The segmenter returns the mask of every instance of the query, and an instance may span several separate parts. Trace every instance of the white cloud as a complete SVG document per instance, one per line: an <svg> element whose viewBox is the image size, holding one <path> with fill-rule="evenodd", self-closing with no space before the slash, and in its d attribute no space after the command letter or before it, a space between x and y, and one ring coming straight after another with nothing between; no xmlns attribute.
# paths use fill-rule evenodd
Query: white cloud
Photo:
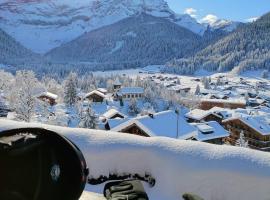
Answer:
<svg viewBox="0 0 270 200"><path fill-rule="evenodd" d="M186 8L184 12L184 13L189 15L194 18L196 18L197 17L196 12L197 14L197 10L193 8Z"/></svg>
<svg viewBox="0 0 270 200"><path fill-rule="evenodd" d="M219 19L216 15L210 14L207 15L200 20L201 23L206 23L212 25L218 21Z"/></svg>
<svg viewBox="0 0 270 200"><path fill-rule="evenodd" d="M245 20L248 22L254 22L260 17L253 17Z"/></svg>

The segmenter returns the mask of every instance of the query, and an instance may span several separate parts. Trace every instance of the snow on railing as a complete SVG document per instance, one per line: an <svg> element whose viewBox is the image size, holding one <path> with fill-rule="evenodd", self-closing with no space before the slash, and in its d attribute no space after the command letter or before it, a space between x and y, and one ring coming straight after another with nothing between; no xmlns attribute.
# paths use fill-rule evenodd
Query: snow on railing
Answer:
<svg viewBox="0 0 270 200"><path fill-rule="evenodd" d="M208 200L265 200L270 198L270 153L262 152L239 147L219 146L192 141L187 141L164 138L147 138L118 133L81 129L74 129L43 125L39 124L29 124L10 121L0 119L0 131L14 128L31 127L43 127L57 132L64 135L73 141L82 150L90 170L91 177L98 177L101 175L108 175L111 173L123 174L128 173L149 173L156 179L156 183L155 187L151 188L145 185L148 194L151 200L177 200L181 199L181 195L187 192L191 192L199 195ZM87 186L87 190L102 192L101 187Z"/></svg>

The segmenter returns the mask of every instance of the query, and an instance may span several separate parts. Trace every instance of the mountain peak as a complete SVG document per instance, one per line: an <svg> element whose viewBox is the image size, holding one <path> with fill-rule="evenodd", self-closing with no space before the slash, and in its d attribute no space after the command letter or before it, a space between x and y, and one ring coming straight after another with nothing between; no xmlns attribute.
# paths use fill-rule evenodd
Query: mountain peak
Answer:
<svg viewBox="0 0 270 200"><path fill-rule="evenodd" d="M175 23L196 33L202 35L206 29L203 25L199 24L196 20L186 15L176 15L169 7L165 0L78 0L74 1L66 0L3 0L0 4L0 18L1 28L26 47L38 53L45 53L52 49L70 41L80 36L84 33L108 25L115 23L123 19L130 17L139 13L145 13L157 17L163 18Z"/></svg>

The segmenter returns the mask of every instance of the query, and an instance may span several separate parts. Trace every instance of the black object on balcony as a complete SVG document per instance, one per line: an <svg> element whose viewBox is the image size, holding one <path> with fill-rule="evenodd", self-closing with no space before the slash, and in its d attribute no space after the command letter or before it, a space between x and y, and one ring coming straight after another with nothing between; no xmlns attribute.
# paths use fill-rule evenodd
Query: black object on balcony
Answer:
<svg viewBox="0 0 270 200"><path fill-rule="evenodd" d="M24 129L19 129L0 132L0 199L7 200L58 200L62 199L67 200L78 200L83 192L87 179L88 171L85 160L80 150L73 143L63 136L48 130L36 128L22 128Z"/></svg>

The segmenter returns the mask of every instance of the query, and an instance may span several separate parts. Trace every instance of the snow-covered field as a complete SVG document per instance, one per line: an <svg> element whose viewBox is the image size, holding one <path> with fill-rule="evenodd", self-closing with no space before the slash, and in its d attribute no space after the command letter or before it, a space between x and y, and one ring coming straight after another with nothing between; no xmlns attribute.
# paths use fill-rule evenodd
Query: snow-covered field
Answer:
<svg viewBox="0 0 270 200"><path fill-rule="evenodd" d="M151 200L179 200L182 194L186 192L193 192L208 200L268 200L270 196L270 154L268 153L245 149L239 147L219 146L191 141L186 141L163 138L146 138L117 133L83 129L77 129L63 128L38 124L30 124L22 123L0 119L0 131L13 128L24 127L44 127L58 132L64 135L73 141L82 151L87 161L90 171L90 176L97 177L102 174L107 176L110 172L125 173L150 173L157 181L155 187L149 188L147 184L145 187ZM102 193L102 186L95 187L91 186L87 186L86 191ZM86 196L92 196L91 194L85 193L83 200L88 200Z"/></svg>

